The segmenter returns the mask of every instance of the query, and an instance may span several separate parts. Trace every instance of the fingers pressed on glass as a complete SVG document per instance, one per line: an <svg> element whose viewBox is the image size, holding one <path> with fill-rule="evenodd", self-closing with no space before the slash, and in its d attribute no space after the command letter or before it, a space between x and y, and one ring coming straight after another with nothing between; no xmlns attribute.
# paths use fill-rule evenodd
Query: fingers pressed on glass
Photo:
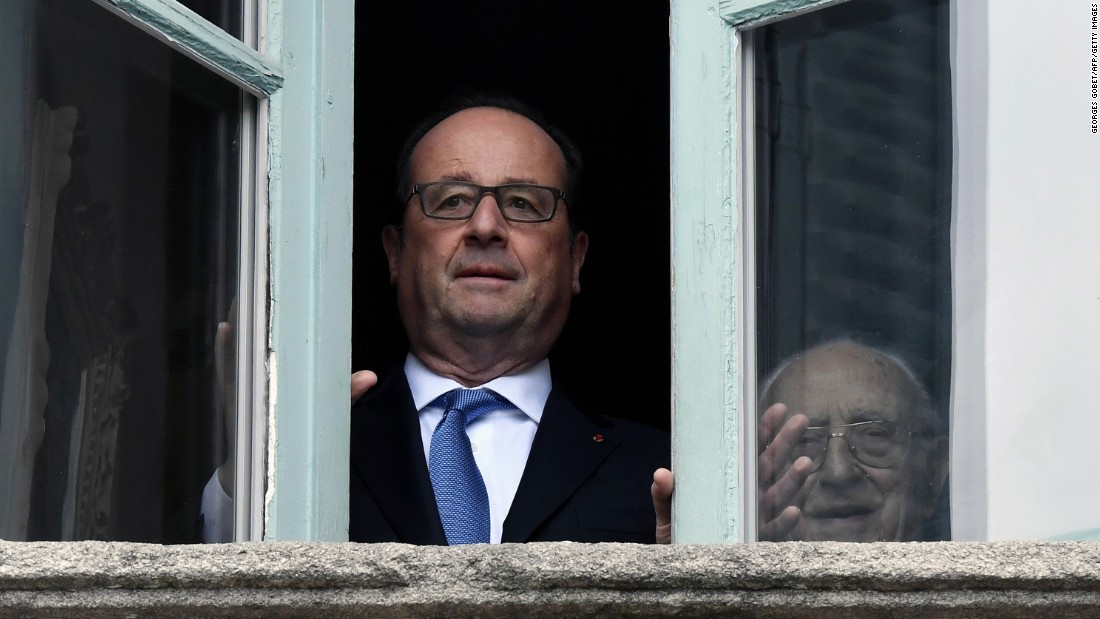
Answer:
<svg viewBox="0 0 1100 619"><path fill-rule="evenodd" d="M787 413L787 407L781 403L776 403L771 406L762 414L758 423L758 438L761 449L771 441Z"/></svg>
<svg viewBox="0 0 1100 619"><path fill-rule="evenodd" d="M801 489L809 475L812 467L812 463L809 458L801 457L795 461L781 477L772 485L766 488L762 486L763 491L760 498L760 521L766 521L770 520L790 506L793 499Z"/></svg>
<svg viewBox="0 0 1100 619"><path fill-rule="evenodd" d="M808 426L809 420L805 415L800 413L791 416L767 442L762 444L758 465L758 476L761 484L767 486L779 475L787 465L792 450ZM770 413L776 407L774 406L769 409ZM786 406L781 410L786 413Z"/></svg>
<svg viewBox="0 0 1100 619"><path fill-rule="evenodd" d="M801 517L801 511L796 506L788 506L775 518L762 524L759 531L759 539L762 541L781 541L791 532L798 523Z"/></svg>

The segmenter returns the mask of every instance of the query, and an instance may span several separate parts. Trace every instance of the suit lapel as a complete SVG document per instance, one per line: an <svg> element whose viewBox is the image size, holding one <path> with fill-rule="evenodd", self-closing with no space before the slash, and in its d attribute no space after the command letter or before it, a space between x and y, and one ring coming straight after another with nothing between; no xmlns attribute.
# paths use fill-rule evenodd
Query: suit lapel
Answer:
<svg viewBox="0 0 1100 619"><path fill-rule="evenodd" d="M523 542L588 479L601 463L619 444L621 440L611 427L600 426L577 410L564 396L554 389L550 394L531 449L520 483L503 527L502 542Z"/></svg>
<svg viewBox="0 0 1100 619"><path fill-rule="evenodd" d="M398 367L383 384L368 392L353 408L352 465L401 542L415 544L447 544L438 513L425 460L417 415L404 371Z"/></svg>

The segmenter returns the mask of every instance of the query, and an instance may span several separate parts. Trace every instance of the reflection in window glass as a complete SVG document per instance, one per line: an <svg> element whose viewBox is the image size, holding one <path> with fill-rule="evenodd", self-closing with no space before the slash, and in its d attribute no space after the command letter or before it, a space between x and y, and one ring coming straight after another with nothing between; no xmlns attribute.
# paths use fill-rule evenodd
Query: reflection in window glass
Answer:
<svg viewBox="0 0 1100 619"><path fill-rule="evenodd" d="M242 37L242 22L243 0L180 0L180 3L220 28L230 35L239 39Z"/></svg>
<svg viewBox="0 0 1100 619"><path fill-rule="evenodd" d="M851 541L948 539L947 436L951 312L949 246L952 142L947 0L854 0L754 30L755 74L757 362L759 385L758 538L764 540L824 540Z"/></svg>
<svg viewBox="0 0 1100 619"><path fill-rule="evenodd" d="M235 322L241 92L89 0L7 0L0 10L0 22L21 21L20 40L6 51L0 83L18 111L0 116L11 139L0 144L0 160L21 162L16 200L0 209L0 229L20 232L0 246L0 472L0 538L15 540L121 540L170 543L202 541L200 496L226 451L233 421L232 386L234 374L233 344L217 342L220 322Z"/></svg>

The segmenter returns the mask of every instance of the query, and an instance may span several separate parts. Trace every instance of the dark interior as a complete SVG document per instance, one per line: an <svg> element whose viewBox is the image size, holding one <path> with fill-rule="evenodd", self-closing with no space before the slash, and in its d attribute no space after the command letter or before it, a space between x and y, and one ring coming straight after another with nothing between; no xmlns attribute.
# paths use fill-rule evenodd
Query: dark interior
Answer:
<svg viewBox="0 0 1100 619"><path fill-rule="evenodd" d="M512 94L538 109L575 140L586 159L580 194L591 244L570 319L550 358L557 386L565 389L582 409L625 417L668 428L670 392L669 130L669 68L668 3L594 2L586 0L538 0L533 2L410 0L388 3L358 3L356 13L355 212L354 233L353 368L385 372L403 359L406 343L396 310L380 240L385 214L395 199L395 161L401 142L416 123L456 90L482 89Z"/></svg>

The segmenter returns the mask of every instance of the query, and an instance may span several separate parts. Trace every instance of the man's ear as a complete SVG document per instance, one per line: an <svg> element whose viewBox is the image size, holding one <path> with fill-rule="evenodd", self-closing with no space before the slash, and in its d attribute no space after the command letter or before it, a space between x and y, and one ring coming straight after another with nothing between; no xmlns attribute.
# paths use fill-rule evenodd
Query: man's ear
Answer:
<svg viewBox="0 0 1100 619"><path fill-rule="evenodd" d="M387 258L391 284L395 284L397 279L399 258L403 247L403 241L400 230L394 225L387 225L382 232L382 242Z"/></svg>
<svg viewBox="0 0 1100 619"><path fill-rule="evenodd" d="M588 237L586 233L581 231L574 236L571 246L572 270L572 282L573 294L578 294L581 290L579 278L581 269L585 259L588 247Z"/></svg>

